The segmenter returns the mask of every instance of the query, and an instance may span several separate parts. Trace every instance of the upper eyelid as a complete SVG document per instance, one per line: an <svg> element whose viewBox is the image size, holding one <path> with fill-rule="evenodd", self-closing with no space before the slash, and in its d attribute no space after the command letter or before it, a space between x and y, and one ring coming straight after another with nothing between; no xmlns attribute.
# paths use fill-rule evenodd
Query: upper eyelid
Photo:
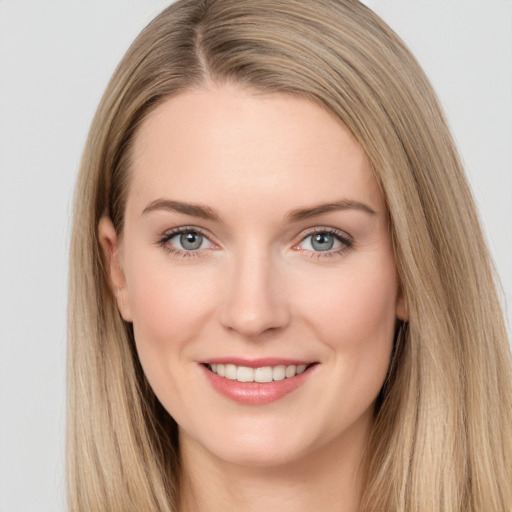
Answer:
<svg viewBox="0 0 512 512"><path fill-rule="evenodd" d="M310 236L317 233L326 233L336 235L341 238L351 242L353 242L353 238L350 234L345 231L336 228L324 226L317 227L313 227L303 231L299 236L300 237L299 242Z"/></svg>
<svg viewBox="0 0 512 512"><path fill-rule="evenodd" d="M207 231L203 229L196 226L181 226L169 229L163 232L160 239L168 239L172 238L177 235L183 233L191 232L195 232L207 238L213 243L215 243L211 239L211 234Z"/></svg>

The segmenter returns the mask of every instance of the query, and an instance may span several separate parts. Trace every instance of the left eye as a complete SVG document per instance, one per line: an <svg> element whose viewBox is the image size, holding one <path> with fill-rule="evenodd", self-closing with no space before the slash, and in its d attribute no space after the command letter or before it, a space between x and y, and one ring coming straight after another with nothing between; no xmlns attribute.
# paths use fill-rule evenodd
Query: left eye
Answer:
<svg viewBox="0 0 512 512"><path fill-rule="evenodd" d="M168 243L177 249L181 250L190 251L195 251L200 249L204 249L210 246L211 242L202 234L192 230L189 230L176 234L168 239Z"/></svg>
<svg viewBox="0 0 512 512"><path fill-rule="evenodd" d="M317 232L311 234L304 238L298 246L302 249L309 250L317 252L324 252L339 248L343 246L339 236L326 232Z"/></svg>

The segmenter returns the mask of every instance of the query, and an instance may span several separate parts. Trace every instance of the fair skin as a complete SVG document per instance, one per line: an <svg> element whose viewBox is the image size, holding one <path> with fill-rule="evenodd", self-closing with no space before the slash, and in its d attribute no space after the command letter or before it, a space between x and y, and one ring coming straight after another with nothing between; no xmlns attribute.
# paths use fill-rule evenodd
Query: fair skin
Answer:
<svg viewBox="0 0 512 512"><path fill-rule="evenodd" d="M122 317L133 325L137 349L145 374L159 400L178 423L183 473L181 511L321 511L356 512L361 481L358 471L373 419L373 407L388 370L396 321L405 317L388 227L385 203L362 148L336 118L308 100L279 94L263 95L226 85L188 91L166 101L145 120L136 136L123 234L118 238L108 217L100 220L100 241L110 261L111 279ZM273 382L242 382L221 376L230 364L238 376L272 375ZM279 376L279 367L286 368L288 377Z"/></svg>

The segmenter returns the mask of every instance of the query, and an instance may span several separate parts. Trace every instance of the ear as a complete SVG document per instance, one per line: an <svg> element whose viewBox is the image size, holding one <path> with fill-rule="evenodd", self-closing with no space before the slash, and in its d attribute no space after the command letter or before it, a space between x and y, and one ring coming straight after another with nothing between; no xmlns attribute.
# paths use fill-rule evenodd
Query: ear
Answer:
<svg viewBox="0 0 512 512"><path fill-rule="evenodd" d="M408 322L408 314L406 304L405 296L403 292L401 285L398 290L397 298L396 303L396 317L400 320L404 322Z"/></svg>
<svg viewBox="0 0 512 512"><path fill-rule="evenodd" d="M100 220L98 227L98 233L100 244L102 248L105 260L107 264L110 281L110 287L116 298L118 309L123 319L128 322L132 322L131 312L128 297L128 292L124 272L122 267L119 243L118 237L110 217L104 216Z"/></svg>

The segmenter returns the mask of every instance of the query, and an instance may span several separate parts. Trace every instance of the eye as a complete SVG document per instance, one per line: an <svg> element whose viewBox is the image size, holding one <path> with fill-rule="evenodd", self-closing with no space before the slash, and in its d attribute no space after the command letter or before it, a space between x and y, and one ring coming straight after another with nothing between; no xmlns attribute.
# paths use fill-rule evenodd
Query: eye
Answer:
<svg viewBox="0 0 512 512"><path fill-rule="evenodd" d="M189 231L173 236L168 242L175 246L178 246L179 249L183 249L188 251L192 251L204 248L203 246L206 240L202 234L193 231Z"/></svg>
<svg viewBox="0 0 512 512"><path fill-rule="evenodd" d="M319 256L323 253L327 253L324 255L331 255L338 254L348 249L352 246L352 240L348 235L344 235L333 230L317 230L304 237L299 244L295 247L300 250L311 251L315 253Z"/></svg>
<svg viewBox="0 0 512 512"><path fill-rule="evenodd" d="M310 235L304 240L305 244L305 248L312 250L319 251L328 251L334 248L336 242L339 246L340 241L336 240L334 236L328 233L316 233L311 235Z"/></svg>
<svg viewBox="0 0 512 512"><path fill-rule="evenodd" d="M212 242L203 234L195 228L182 227L173 230L165 234L159 242L164 247L170 252L180 255L189 256L196 252L213 247Z"/></svg>

